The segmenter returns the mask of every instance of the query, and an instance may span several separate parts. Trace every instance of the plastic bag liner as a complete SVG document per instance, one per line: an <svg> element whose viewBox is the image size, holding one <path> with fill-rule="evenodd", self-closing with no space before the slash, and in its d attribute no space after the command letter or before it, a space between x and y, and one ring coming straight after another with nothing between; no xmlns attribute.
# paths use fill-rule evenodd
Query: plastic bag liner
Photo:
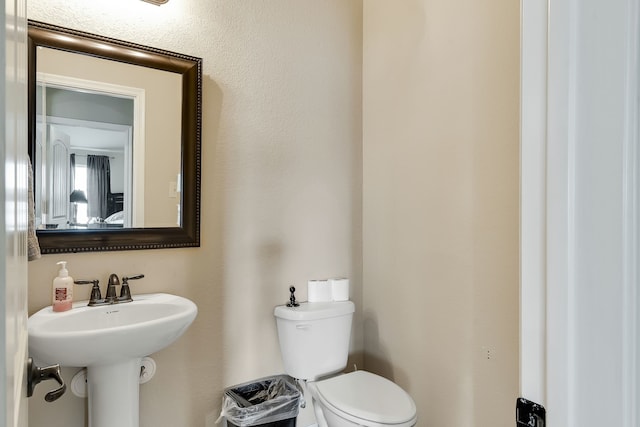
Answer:
<svg viewBox="0 0 640 427"><path fill-rule="evenodd" d="M300 393L293 383L293 379L287 376L282 375L264 378L231 387L224 391L221 416L226 417L228 426L240 427L269 425L275 427L295 427L295 420L298 414L299 408Z"/></svg>

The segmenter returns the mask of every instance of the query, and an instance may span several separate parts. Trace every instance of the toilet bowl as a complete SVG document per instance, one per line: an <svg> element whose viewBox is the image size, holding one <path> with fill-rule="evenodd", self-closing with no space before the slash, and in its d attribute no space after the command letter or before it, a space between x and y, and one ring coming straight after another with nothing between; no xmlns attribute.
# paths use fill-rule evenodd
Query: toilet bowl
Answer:
<svg viewBox="0 0 640 427"><path fill-rule="evenodd" d="M350 301L339 302L303 303L297 307L277 306L274 312L276 318L280 345L285 371L288 375L306 382L313 401L318 427L411 427L416 425L417 413L414 401L404 390L391 381L375 374L361 370L342 374L347 362L350 339L351 326L355 305Z"/></svg>

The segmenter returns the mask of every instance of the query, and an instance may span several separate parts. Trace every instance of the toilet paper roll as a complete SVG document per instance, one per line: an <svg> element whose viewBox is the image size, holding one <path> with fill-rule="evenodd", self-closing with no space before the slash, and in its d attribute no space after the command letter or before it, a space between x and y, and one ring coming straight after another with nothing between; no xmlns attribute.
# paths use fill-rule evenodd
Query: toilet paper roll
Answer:
<svg viewBox="0 0 640 427"><path fill-rule="evenodd" d="M341 278L339 279L331 279L330 282L332 293L332 297L333 301L349 301L349 279L345 278Z"/></svg>
<svg viewBox="0 0 640 427"><path fill-rule="evenodd" d="M308 280L308 302L330 302L332 299L332 289L330 284L328 280Z"/></svg>

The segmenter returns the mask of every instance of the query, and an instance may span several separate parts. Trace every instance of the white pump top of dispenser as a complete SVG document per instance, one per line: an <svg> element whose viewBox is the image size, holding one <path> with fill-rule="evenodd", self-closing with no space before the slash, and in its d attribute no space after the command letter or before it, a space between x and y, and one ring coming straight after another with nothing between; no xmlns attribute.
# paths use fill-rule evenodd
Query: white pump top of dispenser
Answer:
<svg viewBox="0 0 640 427"><path fill-rule="evenodd" d="M62 265L58 273L58 277L67 277L69 276L68 271L66 268L67 261L61 261L56 263L58 264L56 265Z"/></svg>

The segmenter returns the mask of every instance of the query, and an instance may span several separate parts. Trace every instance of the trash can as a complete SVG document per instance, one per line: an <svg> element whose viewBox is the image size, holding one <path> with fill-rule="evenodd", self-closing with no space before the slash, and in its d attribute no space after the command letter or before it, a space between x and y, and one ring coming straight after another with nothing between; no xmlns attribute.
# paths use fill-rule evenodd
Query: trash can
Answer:
<svg viewBox="0 0 640 427"><path fill-rule="evenodd" d="M223 397L222 414L227 420L227 426L234 427L261 426L266 427L295 427L299 408L300 393L294 383L293 379L285 375L280 375L260 379L238 385L225 389Z"/></svg>

